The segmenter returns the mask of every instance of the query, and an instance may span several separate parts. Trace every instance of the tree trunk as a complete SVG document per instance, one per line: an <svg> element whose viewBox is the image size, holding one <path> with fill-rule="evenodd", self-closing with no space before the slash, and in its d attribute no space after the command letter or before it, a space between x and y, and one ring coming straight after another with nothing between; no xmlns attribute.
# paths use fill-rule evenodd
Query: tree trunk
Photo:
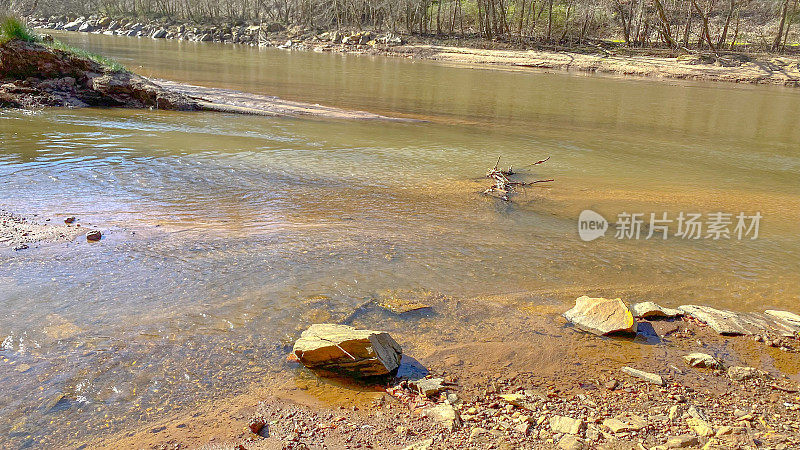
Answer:
<svg viewBox="0 0 800 450"><path fill-rule="evenodd" d="M437 35L441 35L441 6L442 0L438 0L437 3L437 14L436 21L437 31Z"/></svg>
<svg viewBox="0 0 800 450"><path fill-rule="evenodd" d="M707 42L707 43L712 51L716 50L711 40L710 36L708 15L701 10L699 6L696 2L696 0L691 0L695 8L701 16L703 23L703 28L701 36L701 43L704 36Z"/></svg>
<svg viewBox="0 0 800 450"><path fill-rule="evenodd" d="M789 33L794 18L798 0L794 0L792 4L792 14L790 15L788 23L787 22L783 40L783 44L781 48L781 52L785 51Z"/></svg>
<svg viewBox="0 0 800 450"><path fill-rule="evenodd" d="M677 45L673 39L670 28L668 19L666 15L660 0L654 0L658 13L660 21L662 28L662 33L667 44L672 48L677 48Z"/></svg>
<svg viewBox="0 0 800 450"><path fill-rule="evenodd" d="M638 2L638 9L636 23L636 28L633 37L634 46L638 46L641 39L640 33L641 33L644 11L644 5L643 7L644 0Z"/></svg>
<svg viewBox="0 0 800 450"><path fill-rule="evenodd" d="M726 40L730 22L731 20L736 6L735 3L736 0L731 0L728 12L726 18L724 27L721 35L717 45L718 48L723 48Z"/></svg>
<svg viewBox="0 0 800 450"><path fill-rule="evenodd" d="M731 50L735 50L736 40L737 42L739 31L739 13L737 10L736 19L736 24L734 34L734 36L731 42L730 49Z"/></svg>
<svg viewBox="0 0 800 450"><path fill-rule="evenodd" d="M772 49L777 52L780 48L783 36L783 32L786 19L788 11L789 0L784 0L782 8L781 17L779 24L778 31L774 40Z"/></svg>
<svg viewBox="0 0 800 450"><path fill-rule="evenodd" d="M687 10L686 27L685 25L683 36L683 46L688 48L689 44L689 40L691 27L692 17L692 5L690 0Z"/></svg>

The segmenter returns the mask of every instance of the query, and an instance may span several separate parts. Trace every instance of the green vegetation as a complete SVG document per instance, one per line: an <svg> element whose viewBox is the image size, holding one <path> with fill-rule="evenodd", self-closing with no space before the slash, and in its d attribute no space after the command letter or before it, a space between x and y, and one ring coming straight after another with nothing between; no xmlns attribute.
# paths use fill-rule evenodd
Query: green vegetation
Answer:
<svg viewBox="0 0 800 450"><path fill-rule="evenodd" d="M58 40L45 40L30 29L19 19L12 17L5 17L0 22L0 44L12 40L21 40L27 42L39 43L48 47L70 53L82 58L85 58L96 62L113 72L126 72L127 70L123 65L114 60L86 50L70 46Z"/></svg>
<svg viewBox="0 0 800 450"><path fill-rule="evenodd" d="M13 17L5 17L0 20L0 43L15 39L30 42L40 42L41 38L32 31L20 20Z"/></svg>

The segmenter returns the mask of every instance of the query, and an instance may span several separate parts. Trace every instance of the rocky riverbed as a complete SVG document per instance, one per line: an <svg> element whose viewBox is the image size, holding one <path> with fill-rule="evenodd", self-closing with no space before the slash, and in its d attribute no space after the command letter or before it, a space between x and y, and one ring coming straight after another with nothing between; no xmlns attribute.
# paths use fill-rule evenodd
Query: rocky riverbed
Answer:
<svg viewBox="0 0 800 450"><path fill-rule="evenodd" d="M466 65L478 65L517 70L543 70L576 71L616 75L671 79L678 79L800 86L800 60L794 56L734 53L724 54L683 53L664 56L657 54L640 54L612 48L550 49L522 49L507 43L469 39L446 40L370 30L324 30L297 26L287 27L277 22L254 24L187 24L159 21L149 21L101 16L79 17L54 16L46 18L30 18L30 24L38 28L156 39L172 39L329 52L372 54L427 59Z"/></svg>
<svg viewBox="0 0 800 450"><path fill-rule="evenodd" d="M486 302L484 339L462 340L470 332L454 331L449 342L423 342L430 338L415 331L414 322L425 330L425 320L410 318L407 330L394 336L404 348L405 365L419 359L429 372L413 374L402 366L397 377L349 385L346 381L324 382L314 374L303 375L279 389L250 396L217 401L203 409L136 431L91 444L111 447L180 448L207 445L217 448L261 449L282 448L386 448L409 449L477 448L639 449L698 448L788 449L800 446L800 361L795 316L789 312L746 315L698 306L706 315L689 313L681 306L678 316L637 317L637 332L606 338L579 329L552 310L530 309L521 316L506 307L506 315L525 324L519 329L509 325L510 335L493 337L500 323L494 314L504 308ZM719 321L738 320L748 324L753 317L777 317L781 322L735 335L721 334L715 328ZM447 315L453 299L427 296L423 301L435 312ZM535 332L520 331L533 325Z"/></svg>

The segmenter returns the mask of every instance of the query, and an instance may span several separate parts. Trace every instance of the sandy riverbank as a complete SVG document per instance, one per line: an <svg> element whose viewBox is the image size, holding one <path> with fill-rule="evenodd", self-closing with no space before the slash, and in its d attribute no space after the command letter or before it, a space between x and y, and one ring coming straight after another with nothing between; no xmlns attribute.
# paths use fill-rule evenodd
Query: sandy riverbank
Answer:
<svg viewBox="0 0 800 450"><path fill-rule="evenodd" d="M442 377L446 389L427 398L414 391L403 377L369 385L349 385L321 378L289 362L282 375L253 387L244 395L216 400L136 430L126 430L87 443L91 448L235 448L258 449L291 448L560 448L655 449L666 448L793 448L800 444L800 387L798 379L800 345L794 337L784 337L722 336L695 319L640 320L640 333L635 337L598 337L567 326L557 305L533 306L529 293L459 300L438 295L417 299L429 303L436 316L409 318L405 329L394 335L406 350L407 363L426 367L430 377ZM479 330L456 329L444 336L430 333L430 321L447 320L476 309L486 316ZM682 357L697 351L715 355L724 365L722 369L690 367ZM665 382L661 386L621 372L625 365L660 375ZM249 430L250 423L266 424L258 436Z"/></svg>
<svg viewBox="0 0 800 450"><path fill-rule="evenodd" d="M780 85L800 87L800 67L797 59L781 57L736 55L716 57L710 56L690 55L674 58L651 56L640 56L530 50L506 50L484 49L418 44L384 51L389 54L406 55L451 63L514 68L528 68L558 71L572 71L651 78Z"/></svg>

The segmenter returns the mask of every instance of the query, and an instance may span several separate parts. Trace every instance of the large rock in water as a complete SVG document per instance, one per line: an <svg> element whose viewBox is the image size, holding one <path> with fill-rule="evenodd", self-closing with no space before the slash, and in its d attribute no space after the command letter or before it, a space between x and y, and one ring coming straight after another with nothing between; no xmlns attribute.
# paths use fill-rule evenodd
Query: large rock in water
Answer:
<svg viewBox="0 0 800 450"><path fill-rule="evenodd" d="M616 333L636 333L637 325L632 313L621 299L592 298L587 296L577 298L575 307L565 312L563 316L578 327L596 334L605 335Z"/></svg>
<svg viewBox="0 0 800 450"><path fill-rule="evenodd" d="M306 367L344 373L362 377L386 375L394 371L399 367L402 354L402 350L399 344L386 332L356 329L350 326L334 324L315 324L303 332L294 345L293 352Z"/></svg>

